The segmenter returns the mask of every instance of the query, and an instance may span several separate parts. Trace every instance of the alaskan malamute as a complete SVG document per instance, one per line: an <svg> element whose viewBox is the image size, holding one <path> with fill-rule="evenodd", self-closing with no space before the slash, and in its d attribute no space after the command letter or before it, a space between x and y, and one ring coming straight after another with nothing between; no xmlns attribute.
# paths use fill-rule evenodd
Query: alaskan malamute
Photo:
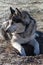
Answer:
<svg viewBox="0 0 43 65"><path fill-rule="evenodd" d="M27 11L22 11L24 10L20 11L17 7L15 11L11 6L10 8L11 14L9 18L9 21L8 22L4 22L2 26L2 28L5 32L7 36L8 34L8 37L11 41L12 46L18 50L22 56L26 56L25 49L20 45L23 44L27 44L25 43L30 42L28 43L34 47L34 54L38 55L40 52L39 48L39 44L36 40L35 38L36 34L36 29L37 27L36 22L30 15Z"/></svg>

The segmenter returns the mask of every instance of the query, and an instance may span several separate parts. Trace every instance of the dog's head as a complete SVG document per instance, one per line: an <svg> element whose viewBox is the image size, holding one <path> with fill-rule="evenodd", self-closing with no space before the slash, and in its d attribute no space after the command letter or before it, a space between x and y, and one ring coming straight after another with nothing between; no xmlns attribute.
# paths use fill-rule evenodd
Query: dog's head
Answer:
<svg viewBox="0 0 43 65"><path fill-rule="evenodd" d="M16 10L12 9L12 7L10 7L11 14L9 18L13 21L11 23L11 27L9 27L9 29L7 31L9 30L13 32L13 30L14 32L16 27L17 34L18 33L22 32L26 31L26 30L28 27L31 21L30 20L30 16L27 11L20 11L17 7ZM13 28L13 29L12 30L12 28Z"/></svg>
<svg viewBox="0 0 43 65"><path fill-rule="evenodd" d="M21 11L17 7L15 11L12 7L10 7L11 15L10 16L9 19L11 19L11 23L8 24L7 28L6 28L6 33L9 33L10 34L10 33L17 33L19 36L22 37L22 41L24 38L25 37L25 40L24 41L26 40L29 40L29 36L32 33L33 27L36 27L34 26L34 22L33 23L30 23L35 20L31 18L31 16L28 13L27 11ZM26 38L26 37L28 37ZM26 33L26 34L25 34ZM20 39L20 38L19 38ZM28 39L27 39L28 38ZM21 42L21 41L20 42Z"/></svg>

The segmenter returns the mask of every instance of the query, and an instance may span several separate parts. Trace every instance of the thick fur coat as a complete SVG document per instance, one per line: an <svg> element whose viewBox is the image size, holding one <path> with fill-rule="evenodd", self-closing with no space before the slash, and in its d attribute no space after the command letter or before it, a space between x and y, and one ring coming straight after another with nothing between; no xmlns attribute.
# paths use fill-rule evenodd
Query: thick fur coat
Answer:
<svg viewBox="0 0 43 65"><path fill-rule="evenodd" d="M20 45L22 44L27 44L25 43L30 42L28 44L32 45L34 48L34 54L38 55L40 52L39 48L39 44L35 38L36 36L36 31L37 27L36 22L30 15L27 11L20 11L17 7L16 10L12 9L12 7L10 7L11 14L9 18L9 21L4 22L1 28L3 31L4 29L4 33L7 33L4 35L6 40L6 35L7 35L7 38L10 39L12 46L17 49L22 56L26 56L25 49L24 50L23 46Z"/></svg>

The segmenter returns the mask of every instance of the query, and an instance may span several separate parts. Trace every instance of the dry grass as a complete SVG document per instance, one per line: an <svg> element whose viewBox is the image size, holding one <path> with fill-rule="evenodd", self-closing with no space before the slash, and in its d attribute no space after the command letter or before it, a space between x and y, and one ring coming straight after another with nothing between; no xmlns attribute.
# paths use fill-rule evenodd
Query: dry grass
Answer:
<svg viewBox="0 0 43 65"><path fill-rule="evenodd" d="M13 0L0 0L0 24L1 26L2 22L8 19L10 11L9 8L11 6L15 8L17 7L25 10L29 11L30 15L36 19L38 27L38 30L43 31L43 0L39 1L41 0L35 0L31 1L33 0L29 1L31 0L27 0L27 4L25 0L23 1L25 2L22 2L19 0L18 1L16 0L11 1ZM14 48L3 40L4 41L0 40L0 65L43 65L43 55L35 56L29 56L23 57L25 56L21 57L19 56L14 53ZM28 5L28 3L29 3L29 4Z"/></svg>

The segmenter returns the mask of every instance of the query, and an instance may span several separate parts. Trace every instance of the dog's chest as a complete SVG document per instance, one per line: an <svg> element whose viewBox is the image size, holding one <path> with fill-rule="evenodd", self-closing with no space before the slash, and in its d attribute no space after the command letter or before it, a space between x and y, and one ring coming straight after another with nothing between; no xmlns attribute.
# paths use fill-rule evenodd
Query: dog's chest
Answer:
<svg viewBox="0 0 43 65"><path fill-rule="evenodd" d="M34 47L27 43L28 44L23 44L21 45L24 49L27 57L28 56L34 55ZM21 55L19 51L15 48L13 48L14 52L12 53L19 55Z"/></svg>

